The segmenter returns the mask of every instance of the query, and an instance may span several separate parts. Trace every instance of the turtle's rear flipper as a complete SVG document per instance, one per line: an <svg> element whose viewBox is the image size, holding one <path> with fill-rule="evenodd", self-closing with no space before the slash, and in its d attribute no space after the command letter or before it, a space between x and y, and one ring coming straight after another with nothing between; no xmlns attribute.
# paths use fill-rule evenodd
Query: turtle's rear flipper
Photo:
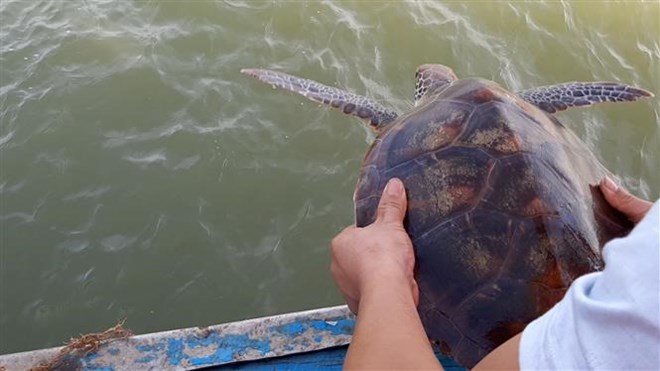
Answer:
<svg viewBox="0 0 660 371"><path fill-rule="evenodd" d="M313 101L327 105L338 109L347 114L356 116L368 122L374 130L378 130L395 119L399 114L366 97L358 95L332 87L324 85L314 81L293 76L281 72L259 69L242 69L241 73L254 77L263 82L270 84L274 87L282 88L302 95Z"/></svg>
<svg viewBox="0 0 660 371"><path fill-rule="evenodd" d="M517 92L518 96L547 112L551 113L564 110L571 107L591 105L595 103L606 102L626 102L635 101L640 98L654 96L651 92L628 85L612 82L571 82L567 83L538 87Z"/></svg>

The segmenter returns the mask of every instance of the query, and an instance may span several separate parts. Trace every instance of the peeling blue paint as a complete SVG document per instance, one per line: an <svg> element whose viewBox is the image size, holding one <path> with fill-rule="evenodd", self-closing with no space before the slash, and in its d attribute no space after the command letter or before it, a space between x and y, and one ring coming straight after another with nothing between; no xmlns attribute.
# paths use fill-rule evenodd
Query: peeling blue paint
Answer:
<svg viewBox="0 0 660 371"><path fill-rule="evenodd" d="M326 320L317 320L311 321L311 327L318 331L328 331L334 335L343 335L341 334L351 335L354 329L355 325L355 320L351 319L337 319L336 321Z"/></svg>
<svg viewBox="0 0 660 371"><path fill-rule="evenodd" d="M148 354L134 361L138 364L146 364L158 359L158 353L165 353L169 364L175 366L180 366L185 359L187 365L194 366L204 366L222 364L233 362L251 351L256 351L263 357L272 353L271 341L272 337L284 336L290 338L291 342L283 347L286 351L291 351L297 348L306 348L311 346L310 340L317 344L322 342L327 336L344 335L351 335L356 321L342 317L336 317L323 320L309 320L297 321L269 327L263 336L256 339L244 334L239 335L235 334L221 335L217 332L210 332L206 337L202 338L191 336L174 337L154 344L134 346L137 351ZM187 349L204 348L210 348L215 345L216 349L212 354L201 357L193 357L188 354ZM300 336L309 331L316 336L307 338Z"/></svg>
<svg viewBox="0 0 660 371"><path fill-rule="evenodd" d="M330 346L346 344L354 328L355 322L346 308L325 308L315 311L248 321L208 328L201 332L197 328L184 329L136 337L127 342L123 341L112 342L109 346L100 348L98 352L79 358L80 365L85 370L114 371L114 367L137 369L156 368L173 370L185 367L199 367L214 366L284 355L319 350Z"/></svg>
<svg viewBox="0 0 660 371"><path fill-rule="evenodd" d="M293 322L295 323L291 323L274 327L275 330L283 334L291 336L296 336L302 334L308 327L299 322Z"/></svg>
<svg viewBox="0 0 660 371"><path fill-rule="evenodd" d="M135 362L138 363L148 363L153 361L158 357L154 354L152 354L136 359Z"/></svg>
<svg viewBox="0 0 660 371"><path fill-rule="evenodd" d="M269 339L253 339L246 335L230 335L220 336L215 332L208 337L204 339L189 339L188 345L192 347L203 346L207 346L212 343L218 345L218 348L214 354L206 357L190 358L189 361L191 365L214 364L221 362L228 362L234 360L234 355L242 355L251 350L257 350L263 357L271 351L271 344Z"/></svg>
<svg viewBox="0 0 660 371"><path fill-rule="evenodd" d="M316 331L327 331L334 335L351 335L355 325L355 320L342 317L338 318L323 320L315 320L298 322L294 322L282 325L271 327L271 330L273 330L288 336L296 336L300 335L310 328Z"/></svg>
<svg viewBox="0 0 660 371"><path fill-rule="evenodd" d="M86 363L91 362L100 357L100 356L97 351L86 355L83 360Z"/></svg>
<svg viewBox="0 0 660 371"><path fill-rule="evenodd" d="M102 361L101 355L97 352L91 353L82 358L81 357L81 361L85 370L96 371L114 371L114 367L101 364L97 364L96 361Z"/></svg>
<svg viewBox="0 0 660 371"><path fill-rule="evenodd" d="M85 370L92 371L115 371L114 367L104 366L91 366L87 365L86 367L85 365Z"/></svg>
<svg viewBox="0 0 660 371"><path fill-rule="evenodd" d="M168 340L167 354L168 362L172 365L180 365L184 359L191 365L195 366L206 365L210 365L230 362L234 360L236 356L244 354L250 350L255 350L259 352L262 357L271 352L271 347L270 340L266 339L253 339L246 335L229 335L221 336L217 333L212 333L204 339L197 338L173 339ZM185 353L185 348L207 348L211 345L216 345L217 349L213 354L202 357L192 357Z"/></svg>
<svg viewBox="0 0 660 371"><path fill-rule="evenodd" d="M165 349L166 348L165 343L161 342L159 343L147 345L138 345L134 348L142 353L149 352L161 351Z"/></svg>
<svg viewBox="0 0 660 371"><path fill-rule="evenodd" d="M84 367L82 367L86 370L111 371L115 370L111 367L103 365L96 364L95 360L97 360L101 357L98 352L94 352L87 355L81 358L80 357L80 361Z"/></svg>
<svg viewBox="0 0 660 371"><path fill-rule="evenodd" d="M167 348L167 353L166 351L168 361L172 365L179 365L181 361L185 356L183 352L184 346L183 342L179 339L170 339L166 342L168 343Z"/></svg>
<svg viewBox="0 0 660 371"><path fill-rule="evenodd" d="M212 365L217 363L214 362L225 363L230 362L234 360L234 354L231 349L225 349L219 348L213 355L206 357L189 358L188 364L195 366L208 365Z"/></svg>

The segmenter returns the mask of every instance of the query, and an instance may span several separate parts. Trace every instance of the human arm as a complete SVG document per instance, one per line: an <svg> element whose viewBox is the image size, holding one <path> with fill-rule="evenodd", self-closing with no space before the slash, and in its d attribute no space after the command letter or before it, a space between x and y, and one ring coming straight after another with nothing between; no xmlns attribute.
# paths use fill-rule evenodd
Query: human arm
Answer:
<svg viewBox="0 0 660 371"><path fill-rule="evenodd" d="M357 323L344 365L346 369L382 369L387 368L442 369L433 352L416 310L418 299L418 288L413 276L414 254L411 241L402 225L407 205L403 184L398 180L391 180L385 188L379 204L376 222L364 228L348 227L333 239L331 246L332 261L331 270L334 279L344 296L351 310L357 314Z"/></svg>

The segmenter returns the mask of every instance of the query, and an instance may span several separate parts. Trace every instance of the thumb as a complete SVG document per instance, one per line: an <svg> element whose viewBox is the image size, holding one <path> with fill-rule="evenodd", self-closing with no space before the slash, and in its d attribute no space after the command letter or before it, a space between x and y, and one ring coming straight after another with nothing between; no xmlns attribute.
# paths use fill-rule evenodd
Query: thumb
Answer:
<svg viewBox="0 0 660 371"><path fill-rule="evenodd" d="M392 178L386 185L378 205L377 216L377 222L389 224L402 224L406 213L407 203L405 191L403 183L398 178Z"/></svg>
<svg viewBox="0 0 660 371"><path fill-rule="evenodd" d="M635 197L624 189L618 186L608 176L601 181L600 186L604 196L610 205L625 215L632 221L636 223L642 219L652 206L651 202Z"/></svg>

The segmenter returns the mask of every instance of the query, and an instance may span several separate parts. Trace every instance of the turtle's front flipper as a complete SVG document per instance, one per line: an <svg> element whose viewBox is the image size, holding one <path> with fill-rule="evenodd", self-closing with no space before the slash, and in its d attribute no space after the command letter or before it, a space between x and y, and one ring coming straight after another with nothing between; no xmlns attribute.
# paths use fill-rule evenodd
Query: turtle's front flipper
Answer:
<svg viewBox="0 0 660 371"><path fill-rule="evenodd" d="M313 101L327 105L338 109L347 114L356 116L368 122L371 127L375 130L379 130L396 118L398 114L392 110L388 109L376 102L366 97L358 95L332 87L324 85L314 81L293 76L281 72L259 69L242 69L241 73L254 77L263 82L270 84L274 87L282 88L302 95Z"/></svg>
<svg viewBox="0 0 660 371"><path fill-rule="evenodd" d="M624 102L635 101L640 98L654 96L651 92L638 88L623 84L612 82L571 82L555 85L539 87L517 92L518 96L527 101L550 113L565 110L568 108L578 106L587 106L595 103L606 102Z"/></svg>

